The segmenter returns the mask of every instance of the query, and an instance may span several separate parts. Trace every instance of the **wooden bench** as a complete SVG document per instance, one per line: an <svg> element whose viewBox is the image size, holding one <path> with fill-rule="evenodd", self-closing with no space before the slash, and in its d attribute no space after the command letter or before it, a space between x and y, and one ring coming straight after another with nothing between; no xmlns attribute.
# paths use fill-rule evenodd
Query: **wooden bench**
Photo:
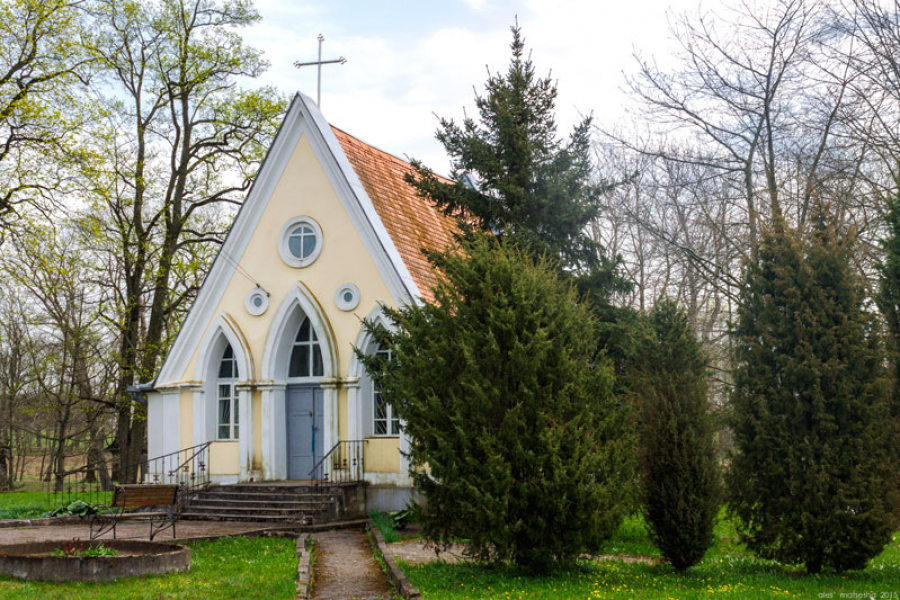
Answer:
<svg viewBox="0 0 900 600"><path fill-rule="evenodd" d="M166 484L134 484L132 485L120 485L115 488L110 505L106 506L111 512L92 515L90 523L90 539L92 540L111 530L115 540L117 522L124 520L149 520L150 526L149 540L153 540L154 535L171 526L173 539L176 537L175 524L179 516L178 505L179 486ZM147 507L159 507L163 510L147 512L126 512L124 511Z"/></svg>

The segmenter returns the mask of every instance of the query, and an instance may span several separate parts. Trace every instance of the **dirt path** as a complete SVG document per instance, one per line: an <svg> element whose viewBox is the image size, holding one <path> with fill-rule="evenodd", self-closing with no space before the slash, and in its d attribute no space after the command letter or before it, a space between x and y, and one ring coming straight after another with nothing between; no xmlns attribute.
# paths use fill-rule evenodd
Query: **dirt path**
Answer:
<svg viewBox="0 0 900 600"><path fill-rule="evenodd" d="M314 583L312 596L313 600L388 600L395 597L387 577L374 559L371 546L364 533L352 530L334 530L314 535L315 549Z"/></svg>

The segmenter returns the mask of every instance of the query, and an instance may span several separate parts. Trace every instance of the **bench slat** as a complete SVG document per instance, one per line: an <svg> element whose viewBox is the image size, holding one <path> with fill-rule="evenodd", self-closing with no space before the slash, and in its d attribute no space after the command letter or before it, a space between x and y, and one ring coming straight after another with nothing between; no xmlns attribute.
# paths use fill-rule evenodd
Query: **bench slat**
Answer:
<svg viewBox="0 0 900 600"><path fill-rule="evenodd" d="M126 485L118 486L115 490L111 505L116 507L127 508L174 504L177 500L178 486L172 485Z"/></svg>

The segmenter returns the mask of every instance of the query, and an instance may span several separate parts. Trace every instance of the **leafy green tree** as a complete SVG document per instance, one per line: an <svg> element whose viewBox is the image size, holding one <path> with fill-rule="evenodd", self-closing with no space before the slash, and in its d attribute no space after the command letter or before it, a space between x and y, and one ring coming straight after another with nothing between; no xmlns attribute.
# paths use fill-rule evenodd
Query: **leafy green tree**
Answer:
<svg viewBox="0 0 900 600"><path fill-rule="evenodd" d="M668 562L682 571L698 563L713 542L713 530L721 500L721 479L716 456L707 395L707 362L700 344L692 332L686 315L673 301L663 300L652 309L649 318L649 331L637 354L640 366L637 371L635 389L637 410L638 454L641 471L641 505L653 540Z"/></svg>
<svg viewBox="0 0 900 600"><path fill-rule="evenodd" d="M895 528L898 497L893 439L896 429L889 412L883 351L870 315L864 311L862 285L852 266L853 236L839 231L820 216L811 235L804 240L780 221L761 237L758 260L746 265L735 336L737 365L732 403L732 425L737 450L727 477L730 509L743 522L742 535L748 546L763 557L790 563L804 563L809 574L828 568L839 571L864 568L868 560L882 551Z"/></svg>
<svg viewBox="0 0 900 600"><path fill-rule="evenodd" d="M7 230L14 221L14 212L20 205L30 204L48 208L54 199L54 193L71 173L66 167L71 166L75 135L80 130L87 112L83 102L83 84L90 76L92 61L81 43L82 26L77 0L4 0L0 5L0 142L0 230Z"/></svg>
<svg viewBox="0 0 900 600"><path fill-rule="evenodd" d="M628 487L632 478L632 446L627 409L612 396L613 375L608 361L596 354L595 321L569 284L562 282L555 265L546 259L537 259L492 237L476 234L465 241L461 253L431 254L429 259L445 276L435 288L436 303L385 310L394 332L367 323L382 344L392 349L392 360L357 352L402 420L411 439L410 460L415 486L427 496L427 506L417 509L424 536L441 544L464 537L474 558L487 561L509 561L538 570L573 559L583 552L595 550L614 531L629 503Z"/></svg>
<svg viewBox="0 0 900 600"><path fill-rule="evenodd" d="M152 380L183 315L199 288L209 262L210 249L224 237L227 219L222 217L223 209L241 204L287 105L283 97L270 88L242 89L239 84L261 75L267 66L260 53L244 43L238 31L257 22L260 17L249 1L191 0L92 0L88 7L96 26L92 30L91 46L99 69L97 92L103 107L104 120L97 124L91 139L95 161L83 170L94 199L84 217L84 228L116 267L115 290L120 361L118 389L119 408L116 444L119 450L120 481L134 480L138 473L133 469L146 445L146 405L132 401L126 390L131 385Z"/></svg>

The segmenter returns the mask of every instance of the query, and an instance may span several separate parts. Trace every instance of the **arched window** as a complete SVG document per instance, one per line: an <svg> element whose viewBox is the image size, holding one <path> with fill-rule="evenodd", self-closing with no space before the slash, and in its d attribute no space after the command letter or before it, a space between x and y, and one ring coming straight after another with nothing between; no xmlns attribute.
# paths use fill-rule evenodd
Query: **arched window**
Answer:
<svg viewBox="0 0 900 600"><path fill-rule="evenodd" d="M308 317L304 317L294 341L288 371L288 378L301 377L319 377L324 375L324 368L321 347L316 333Z"/></svg>
<svg viewBox="0 0 900 600"><path fill-rule="evenodd" d="M373 431L376 436L395 436L400 434L400 424L399 419L395 415L392 406L385 400L377 383L373 383L372 389L373 395ZM391 359L391 350L378 347L375 351L376 355L388 361Z"/></svg>
<svg viewBox="0 0 900 600"><path fill-rule="evenodd" d="M218 399L217 440L234 440L239 438L239 402L235 387L238 376L237 362L232 348L230 344L225 348L219 367L217 381Z"/></svg>

